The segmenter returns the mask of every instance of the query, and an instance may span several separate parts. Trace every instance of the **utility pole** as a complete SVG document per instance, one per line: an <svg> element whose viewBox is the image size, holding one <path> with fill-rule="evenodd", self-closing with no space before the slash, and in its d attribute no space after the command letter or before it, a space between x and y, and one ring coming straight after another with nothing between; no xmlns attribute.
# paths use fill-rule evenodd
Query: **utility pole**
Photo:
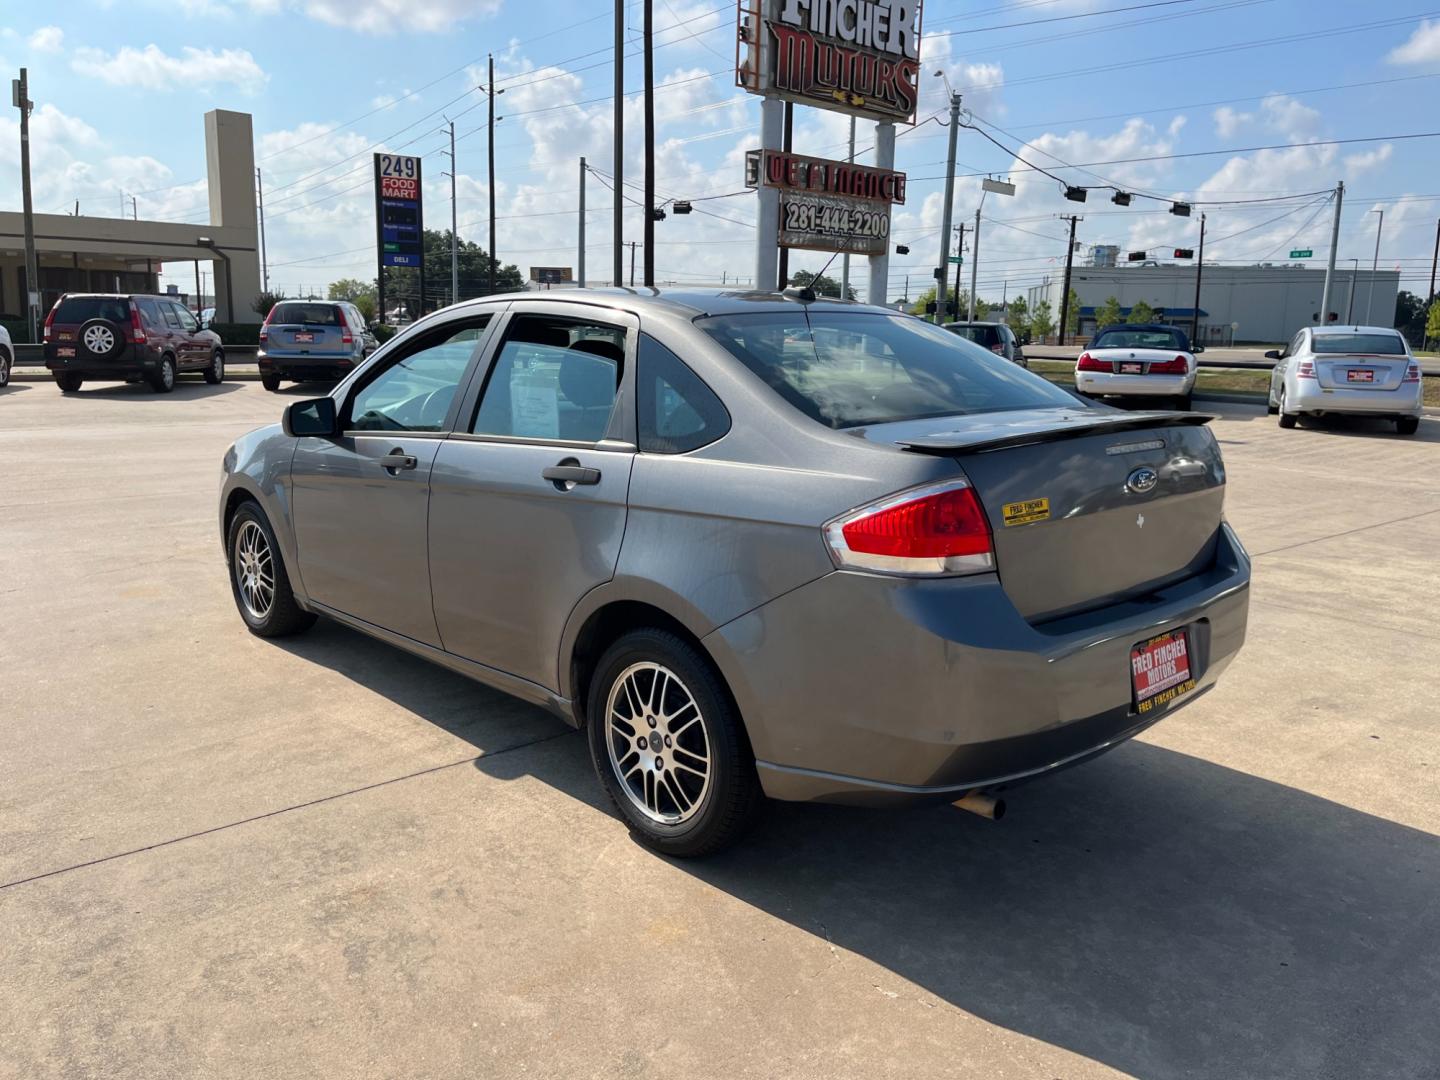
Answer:
<svg viewBox="0 0 1440 1080"><path fill-rule="evenodd" d="M1067 246L1066 261L1063 287L1060 322L1058 330L1058 344L1064 346L1068 323L1073 257L1076 227L1082 216L1070 215L1060 218L1070 222L1069 240Z"/></svg>
<svg viewBox="0 0 1440 1080"><path fill-rule="evenodd" d="M849 299L851 257L848 249L842 256L841 278L842 276L841 299ZM856 120L855 116L851 114L849 124L847 163L853 163L855 150ZM850 243L847 237L846 244Z"/></svg>
<svg viewBox="0 0 1440 1080"><path fill-rule="evenodd" d="M265 224L263 194L263 182L261 170L257 167L256 172L257 194L258 198L260 239L262 270L262 287L265 292L269 293L268 270L268 251L265 236Z"/></svg>
<svg viewBox="0 0 1440 1080"><path fill-rule="evenodd" d="M976 210L974 231L972 238L971 288L968 309L968 321L972 323L976 320L977 304L976 296L977 292L978 263L980 240L981 215L983 207L983 193L982 195L982 206ZM958 296L958 271L956 291Z"/></svg>
<svg viewBox="0 0 1440 1080"><path fill-rule="evenodd" d="M138 221L138 204L135 196L131 196L130 200L132 208L132 220ZM263 203L262 205L262 224L263 222ZM263 234L263 223L262 225L262 236ZM263 240L262 242L262 249L263 247Z"/></svg>
<svg viewBox="0 0 1440 1080"><path fill-rule="evenodd" d="M613 99L614 113L613 126L614 134L612 176L613 186L613 217L612 221L613 281L616 288L623 284L622 270L623 216L624 127L623 120L624 98L624 58L625 0L614 0L614 95Z"/></svg>
<svg viewBox="0 0 1440 1080"><path fill-rule="evenodd" d="M948 264L952 217L956 148L961 100L961 94L952 91L950 97L947 166L945 176L944 201L942 209L942 224L940 234L940 259L934 274L936 281L936 308L935 325L943 323L943 314L946 298L946 272Z"/></svg>
<svg viewBox="0 0 1440 1080"><path fill-rule="evenodd" d="M633 288L635 284L635 261L637 242L634 241L627 242L630 249L630 266L629 287Z"/></svg>
<svg viewBox="0 0 1440 1080"><path fill-rule="evenodd" d="M458 303L458 232L457 209L457 168L455 146L455 122L447 119L450 150L449 148L452 207L452 223L450 248L451 260L451 304Z"/></svg>
<svg viewBox="0 0 1440 1080"><path fill-rule="evenodd" d="M1346 323L1354 324L1353 316L1354 300L1356 291L1358 275L1359 258L1352 258L1352 274L1350 280L1349 297L1347 307Z"/></svg>
<svg viewBox="0 0 1440 1080"><path fill-rule="evenodd" d="M644 91L643 100L645 153L644 160L644 184L645 216L643 234L645 252L644 269L644 285L648 288L654 287L655 253L655 155L654 150L655 128L654 104L653 27L653 0L643 0L643 23L642 38Z"/></svg>
<svg viewBox="0 0 1440 1080"><path fill-rule="evenodd" d="M955 315L957 322L959 318L958 303L960 291L961 274L963 266L963 258L966 227L963 222L956 226L956 252L959 259L956 264L955 271L954 293L957 309ZM974 322L973 292L975 285L972 276L972 292L970 308L970 321Z"/></svg>
<svg viewBox="0 0 1440 1080"><path fill-rule="evenodd" d="M586 288L586 267L585 263L586 251L585 231L586 227L586 187L587 169L586 158L582 155L579 160L579 173L578 238L577 267L578 287Z"/></svg>
<svg viewBox="0 0 1440 1080"><path fill-rule="evenodd" d="M794 104L787 100L784 104L782 144L783 151L788 154L792 151L793 137L793 124ZM782 290L789 285L789 247L780 246L778 254L778 271L777 278L778 288Z"/></svg>
<svg viewBox="0 0 1440 1080"><path fill-rule="evenodd" d="M1328 325L1330 301L1335 270L1341 217L1344 193L1344 181L1337 183L1332 228L1332 235L1322 296L1321 309L1319 313L1319 325L1323 327Z"/></svg>
<svg viewBox="0 0 1440 1080"><path fill-rule="evenodd" d="M1384 217L1384 209L1379 209L1373 212L1380 214L1378 219L1374 257L1372 264L1372 273L1367 297L1366 320L1367 324L1374 325L1373 302L1375 279L1378 273L1378 261ZM1391 322L1395 321L1392 316Z"/></svg>
<svg viewBox="0 0 1440 1080"><path fill-rule="evenodd" d="M1432 259L1432 274L1430 282L1430 287L1427 299L1433 301L1436 295L1437 267L1440 267L1440 220L1437 220L1436 240L1434 252Z"/></svg>
<svg viewBox="0 0 1440 1080"><path fill-rule="evenodd" d="M1191 341L1192 346L1198 339L1198 330L1200 311L1201 284L1203 273L1204 246L1206 227L1206 215L1202 212L1201 219L1199 249L1197 263L1197 270Z"/></svg>
<svg viewBox="0 0 1440 1080"><path fill-rule="evenodd" d="M25 295L22 299L26 307L30 342L39 342L39 308L40 294L38 264L35 245L30 165L29 118L34 105L28 96L28 70L21 67L18 79L12 81L12 101L20 113L21 166L25 272ZM78 200L76 205L78 217Z"/></svg>
<svg viewBox="0 0 1440 1080"><path fill-rule="evenodd" d="M488 81L487 85L488 111L488 192L489 214L489 241L487 287L489 294L495 293L495 273L497 264L495 222L495 160L494 155L495 99L493 53L488 58Z"/></svg>

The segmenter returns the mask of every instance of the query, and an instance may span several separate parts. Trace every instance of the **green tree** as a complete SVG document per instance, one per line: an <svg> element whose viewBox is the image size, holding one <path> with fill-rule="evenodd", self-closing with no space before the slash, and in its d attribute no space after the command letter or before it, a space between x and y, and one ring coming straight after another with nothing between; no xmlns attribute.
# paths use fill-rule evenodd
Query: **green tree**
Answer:
<svg viewBox="0 0 1440 1080"><path fill-rule="evenodd" d="M1080 320L1080 300L1076 291L1072 287L1068 296L1065 334L1072 335L1078 333Z"/></svg>
<svg viewBox="0 0 1440 1080"><path fill-rule="evenodd" d="M376 317L377 305L376 285L372 282L368 283L352 278L344 278L330 284L328 288L328 299L353 302L368 323L373 323Z"/></svg>
<svg viewBox="0 0 1440 1080"><path fill-rule="evenodd" d="M927 305L936 301L936 286L931 286L919 295L911 305L910 313L925 317ZM952 310L962 313L957 317L953 312L942 316L942 322L966 318L968 314L968 294L964 292L960 293L958 297L951 296L947 289L947 297L953 305L958 302L958 306Z"/></svg>
<svg viewBox="0 0 1440 1080"><path fill-rule="evenodd" d="M1149 324L1155 321L1156 315L1154 308L1144 300L1139 300L1133 306L1126 322L1130 324Z"/></svg>
<svg viewBox="0 0 1440 1080"><path fill-rule="evenodd" d="M1020 296L1009 302L1007 310L1005 320L1014 332L1021 334L1029 331L1029 316L1028 303L1024 297Z"/></svg>
<svg viewBox="0 0 1440 1080"><path fill-rule="evenodd" d="M817 295L824 296L839 297L841 293L841 286L839 280L825 275L818 275L802 269L792 274L789 284L794 287L799 288L810 287ZM848 294L846 299L853 300L858 298L853 286L847 290Z"/></svg>
<svg viewBox="0 0 1440 1080"><path fill-rule="evenodd" d="M1036 306L1030 321L1030 331L1033 341L1042 342L1055 331L1055 325L1053 309L1048 299L1039 302Z"/></svg>
<svg viewBox="0 0 1440 1080"><path fill-rule="evenodd" d="M424 277L427 311L460 300L489 294L488 275L491 266L495 268L495 292L517 291L523 288L524 280L516 264L502 265L477 244L461 239L458 245L459 298L451 298L451 271L450 230L438 232L426 229L424 233ZM410 318L420 315L419 275L416 270L392 268L386 271L386 300L391 310L401 306Z"/></svg>
<svg viewBox="0 0 1440 1080"><path fill-rule="evenodd" d="M251 304L252 310L263 317L267 316L275 305L290 298L282 291L262 291L256 295Z"/></svg>
<svg viewBox="0 0 1440 1080"><path fill-rule="evenodd" d="M1425 326L1427 311L1426 301L1416 295L1402 289L1398 294L1395 317L1393 325L1404 335L1413 347L1419 347L1425 336Z"/></svg>
<svg viewBox="0 0 1440 1080"><path fill-rule="evenodd" d="M1430 304L1425 331L1427 339L1440 341L1440 300L1436 300Z"/></svg>
<svg viewBox="0 0 1440 1080"><path fill-rule="evenodd" d="M1108 326L1123 322L1123 317L1120 303L1116 297L1110 295L1096 311L1096 324L1097 330L1103 329Z"/></svg>

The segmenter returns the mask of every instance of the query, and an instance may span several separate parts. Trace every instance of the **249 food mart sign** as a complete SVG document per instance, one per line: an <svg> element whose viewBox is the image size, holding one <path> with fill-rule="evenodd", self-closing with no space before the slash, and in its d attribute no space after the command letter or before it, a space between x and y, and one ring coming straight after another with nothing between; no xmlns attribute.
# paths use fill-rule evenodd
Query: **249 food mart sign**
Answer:
<svg viewBox="0 0 1440 1080"><path fill-rule="evenodd" d="M779 242L784 247L871 254L884 253L890 233L890 206L905 201L906 177L904 173L778 151L751 150L746 156L746 184L750 187L768 186L780 189L780 217Z"/></svg>
<svg viewBox="0 0 1440 1080"><path fill-rule="evenodd" d="M921 0L739 0L737 84L755 94L772 94L794 102L882 120L913 122L919 95Z"/></svg>
<svg viewBox="0 0 1440 1080"><path fill-rule="evenodd" d="M374 155L377 240L381 267L421 268L423 263L423 218L421 161L420 157L378 153Z"/></svg>

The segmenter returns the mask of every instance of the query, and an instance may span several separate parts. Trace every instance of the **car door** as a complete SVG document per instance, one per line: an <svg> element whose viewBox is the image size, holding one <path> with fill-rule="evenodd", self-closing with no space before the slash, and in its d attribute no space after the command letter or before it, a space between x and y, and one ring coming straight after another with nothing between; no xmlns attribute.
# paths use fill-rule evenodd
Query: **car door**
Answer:
<svg viewBox="0 0 1440 1080"><path fill-rule="evenodd" d="M1272 372L1270 390L1270 397L1272 401L1278 402L1281 389L1285 379L1286 370L1291 359L1299 350L1304 339L1304 330L1295 335L1280 351L1280 358L1276 360Z"/></svg>
<svg viewBox="0 0 1440 1080"><path fill-rule="evenodd" d="M180 368L192 368L204 367L208 360L208 346L200 337L200 329L198 320L195 315L179 303L171 301L179 326L177 362Z"/></svg>
<svg viewBox="0 0 1440 1080"><path fill-rule="evenodd" d="M517 301L499 332L485 378L475 378L456 432L440 448L432 475L429 542L436 622L446 650L551 689L558 688L557 649L566 620L582 596L614 575L626 520L628 487L634 454L632 388L638 320L630 314L598 306Z"/></svg>
<svg viewBox="0 0 1440 1080"><path fill-rule="evenodd" d="M427 544L431 468L458 411L460 392L483 349L492 314L451 319L414 335L338 392L339 435L333 438L299 438L291 467L293 508L301 582L311 598L327 607L425 644L441 645L432 609Z"/></svg>

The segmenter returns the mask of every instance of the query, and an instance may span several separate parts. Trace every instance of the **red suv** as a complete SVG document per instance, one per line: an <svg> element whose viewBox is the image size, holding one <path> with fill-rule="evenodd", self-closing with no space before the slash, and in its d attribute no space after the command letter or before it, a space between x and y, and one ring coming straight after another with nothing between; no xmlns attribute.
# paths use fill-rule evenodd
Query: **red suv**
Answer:
<svg viewBox="0 0 1440 1080"><path fill-rule="evenodd" d="M218 384L224 379L224 352L220 336L202 327L196 317L175 299L159 296L104 294L66 294L59 299L45 320L43 337L45 362L63 393L77 392L86 380L147 381L156 392L171 392L180 371L202 372L207 383Z"/></svg>

